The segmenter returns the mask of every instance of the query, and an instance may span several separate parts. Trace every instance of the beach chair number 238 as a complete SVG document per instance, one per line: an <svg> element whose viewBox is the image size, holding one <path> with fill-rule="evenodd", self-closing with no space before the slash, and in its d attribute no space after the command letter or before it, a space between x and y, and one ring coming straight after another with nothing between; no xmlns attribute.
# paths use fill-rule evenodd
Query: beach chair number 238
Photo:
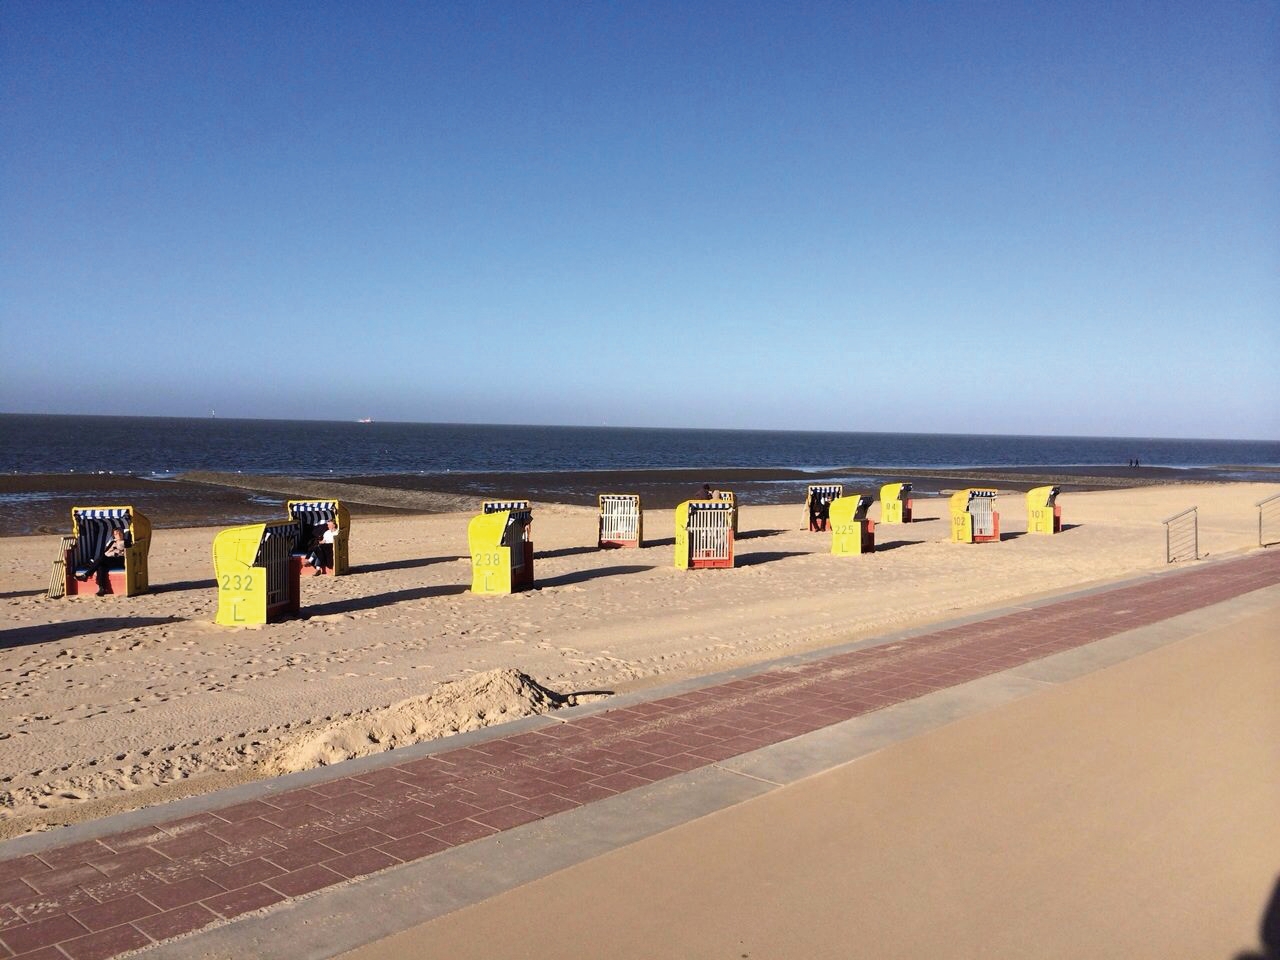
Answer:
<svg viewBox="0 0 1280 960"><path fill-rule="evenodd" d="M503 561L502 554L496 552L492 553L482 552L474 554L473 563L477 566L499 566Z"/></svg>

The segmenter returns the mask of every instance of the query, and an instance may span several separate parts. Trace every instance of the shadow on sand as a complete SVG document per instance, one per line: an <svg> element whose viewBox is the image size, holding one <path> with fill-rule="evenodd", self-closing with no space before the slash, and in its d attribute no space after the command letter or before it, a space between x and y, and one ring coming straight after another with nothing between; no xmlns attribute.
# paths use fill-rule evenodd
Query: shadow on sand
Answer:
<svg viewBox="0 0 1280 960"><path fill-rule="evenodd" d="M0 599L14 599L26 597L40 596L46 593L46 589L33 589L35 590L13 591L0 592Z"/></svg>
<svg viewBox="0 0 1280 960"><path fill-rule="evenodd" d="M805 556L810 556L810 553L802 551L770 551L766 552L755 553L734 559L736 567L748 567L781 560L792 557Z"/></svg>
<svg viewBox="0 0 1280 960"><path fill-rule="evenodd" d="M305 619L318 616L324 616L377 608L414 600L457 595L468 591L469 587L464 584L451 584L409 589L313 605L304 606L299 613L300 618Z"/></svg>
<svg viewBox="0 0 1280 960"><path fill-rule="evenodd" d="M216 588L216 579L211 578L203 580L195 580L149 585L148 592L155 594L160 594L193 590L212 590Z"/></svg>
<svg viewBox="0 0 1280 960"><path fill-rule="evenodd" d="M351 574L361 574L396 570L417 568L464 559L459 556L446 556L442 557L416 558L358 565L350 568Z"/></svg>
<svg viewBox="0 0 1280 960"><path fill-rule="evenodd" d="M536 559L547 559L579 555L583 554L600 552L601 548L597 546L578 546L545 551L536 551L534 555Z"/></svg>
<svg viewBox="0 0 1280 960"><path fill-rule="evenodd" d="M184 622L182 617L100 617L95 619L44 624L0 631L0 649L9 649L32 644L65 640L70 638L123 630L136 630L140 628Z"/></svg>
<svg viewBox="0 0 1280 960"><path fill-rule="evenodd" d="M1279 876L1272 890L1270 899L1264 908L1259 930L1261 945L1261 951L1247 951L1236 955L1235 960L1280 960L1280 878Z"/></svg>
<svg viewBox="0 0 1280 960"><path fill-rule="evenodd" d="M875 547L875 552L879 553L904 547L919 545L922 541L904 541L898 540L896 541L890 541L882 543L877 543Z"/></svg>
<svg viewBox="0 0 1280 960"><path fill-rule="evenodd" d="M627 565L601 568L570 573L555 577L544 579L536 579L534 589L554 588L611 576L618 576L643 572L658 569L653 565Z"/></svg>

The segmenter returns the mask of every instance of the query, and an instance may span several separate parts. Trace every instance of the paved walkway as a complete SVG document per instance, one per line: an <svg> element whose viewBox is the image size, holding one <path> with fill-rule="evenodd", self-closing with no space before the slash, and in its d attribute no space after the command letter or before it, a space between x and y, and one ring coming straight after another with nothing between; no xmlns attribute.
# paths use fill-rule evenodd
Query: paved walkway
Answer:
<svg viewBox="0 0 1280 960"><path fill-rule="evenodd" d="M327 769L254 786L253 799L241 788L188 803L161 807L44 837L20 838L0 848L0 959L81 960L114 956L478 840L908 701L1279 583L1280 550L1195 567L1014 612L824 656L799 657L745 671L735 678L647 701L575 711L569 719L537 718L460 746L436 744L344 765L345 777ZM173 818L173 810L197 807L201 812ZM84 839L56 846L62 834Z"/></svg>
<svg viewBox="0 0 1280 960"><path fill-rule="evenodd" d="M1280 586L973 682L970 689L1047 678L1027 694L894 740L846 762L417 923L397 902L398 933L378 934L338 960L562 960L566 955L628 960L854 960L1081 960L1229 960L1258 949L1261 920L1280 870L1280 833L1266 828L1280 813ZM265 916L181 943L204 948L182 960L282 955L272 947L288 943L290 958L307 957L295 934L315 912L359 899L364 909L346 922L361 930L382 899L374 878L276 912L276 930L263 937ZM416 894L454 885L459 860L509 855L515 834L390 873L417 876ZM853 728L884 724L884 714L921 713L928 702L958 697L955 689L841 725ZM1098 670L1098 654L1123 648L1133 655ZM655 786L596 805L631 807ZM1272 960L1280 960L1280 909L1273 913ZM764 752L792 753L795 741ZM748 760L720 764L726 775ZM1063 680L1069 663L1086 670Z"/></svg>

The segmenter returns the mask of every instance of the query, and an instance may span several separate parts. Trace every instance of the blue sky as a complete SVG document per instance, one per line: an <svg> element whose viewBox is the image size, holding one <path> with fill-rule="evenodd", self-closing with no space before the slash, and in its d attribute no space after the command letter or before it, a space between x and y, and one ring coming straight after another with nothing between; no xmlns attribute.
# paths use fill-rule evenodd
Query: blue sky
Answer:
<svg viewBox="0 0 1280 960"><path fill-rule="evenodd" d="M0 411L448 421L1280 439L1280 5L1272 3L224 3L57 3L10 0L0 6L0 319L4 338Z"/></svg>

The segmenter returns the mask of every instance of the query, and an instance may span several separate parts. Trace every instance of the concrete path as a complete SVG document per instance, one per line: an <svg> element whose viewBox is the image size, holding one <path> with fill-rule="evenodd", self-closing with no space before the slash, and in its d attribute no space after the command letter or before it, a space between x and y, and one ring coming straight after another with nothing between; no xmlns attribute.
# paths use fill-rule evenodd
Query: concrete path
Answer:
<svg viewBox="0 0 1280 960"><path fill-rule="evenodd" d="M0 845L0 958L105 958L148 946L149 957L328 957L754 797L911 737L1198 633L1225 613L1195 611L1230 600L1230 617L1280 605L1270 588L1280 582L1279 551L1259 553L1022 608L997 616L770 664L580 710L245 787ZM1027 768L1019 775L1029 783L1043 778L1044 771ZM1089 765L1076 763L1079 780L1092 782ZM942 797L953 791L945 776L934 787ZM1152 716L1180 713L1160 702ZM667 955L692 956L680 946Z"/></svg>

